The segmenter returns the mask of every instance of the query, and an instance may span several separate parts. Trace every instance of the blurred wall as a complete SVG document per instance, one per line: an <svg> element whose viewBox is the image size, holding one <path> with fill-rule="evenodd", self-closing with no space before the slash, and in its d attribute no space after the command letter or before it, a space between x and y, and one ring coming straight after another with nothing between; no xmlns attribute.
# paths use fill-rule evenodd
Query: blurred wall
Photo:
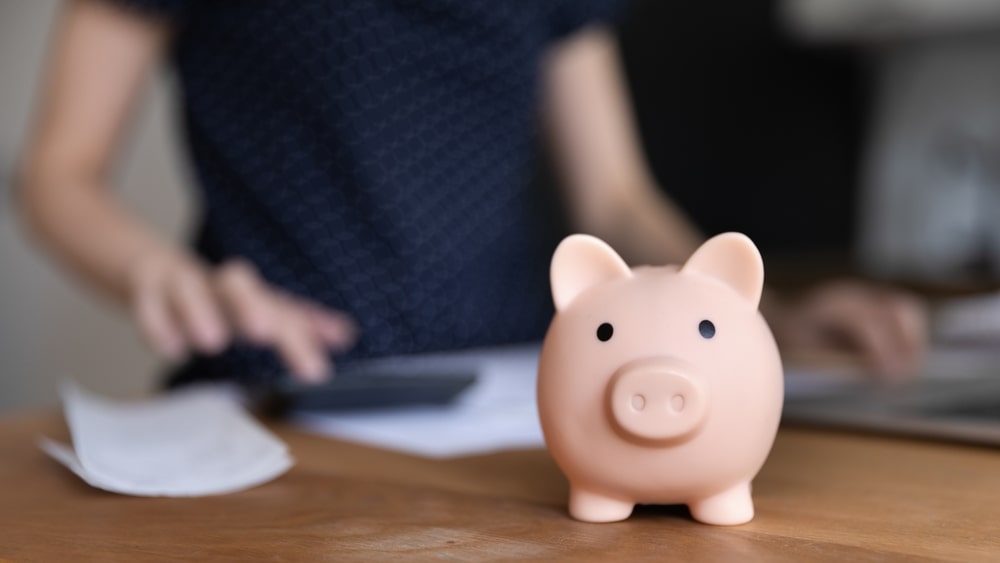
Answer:
<svg viewBox="0 0 1000 563"><path fill-rule="evenodd" d="M0 198L0 411L57 403L57 381L69 376L98 391L121 396L139 394L155 385L160 370L123 311L70 279L26 240L15 215L11 190L12 173L36 99L50 31L58 19L59 3L54 0L24 0L0 3L0 183L7 197ZM152 86L138 112L131 135L126 139L116 185L126 203L171 237L180 237L190 214L182 162L178 157L170 111L169 83L161 77Z"/></svg>

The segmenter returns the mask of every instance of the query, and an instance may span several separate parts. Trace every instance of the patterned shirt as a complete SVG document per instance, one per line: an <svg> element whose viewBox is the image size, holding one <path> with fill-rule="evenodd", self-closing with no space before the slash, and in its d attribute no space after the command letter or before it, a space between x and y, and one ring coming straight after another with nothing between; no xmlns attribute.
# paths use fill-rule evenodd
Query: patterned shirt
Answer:
<svg viewBox="0 0 1000 563"><path fill-rule="evenodd" d="M531 181L535 156L540 63L547 46L585 25L614 17L619 8L612 1L468 0L257 0L118 0L145 14L173 19L172 60L178 77L187 144L196 170L202 215L194 248L211 264L239 256L252 261L270 283L352 315L362 334L349 359L540 340L552 315L547 270L552 248L541 235L546 220ZM282 371L272 352L235 345L217 358L194 358L179 377L253 377Z"/></svg>

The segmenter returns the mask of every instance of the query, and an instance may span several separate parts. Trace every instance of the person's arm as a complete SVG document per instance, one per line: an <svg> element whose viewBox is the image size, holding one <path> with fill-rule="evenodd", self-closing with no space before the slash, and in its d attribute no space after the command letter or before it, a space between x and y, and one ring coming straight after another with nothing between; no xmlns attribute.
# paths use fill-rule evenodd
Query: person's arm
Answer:
<svg viewBox="0 0 1000 563"><path fill-rule="evenodd" d="M566 188L567 203L572 228L604 238L631 264L683 263L705 238L658 185L645 163L624 84L616 43L608 30L596 27L582 31L554 48L546 63L544 112ZM760 306L785 354L795 355L803 349L842 349L858 355L869 367L883 374L896 375L913 371L919 363L926 341L926 310L920 301L896 291L848 280L817 287L794 300L784 300L769 290Z"/></svg>
<svg viewBox="0 0 1000 563"><path fill-rule="evenodd" d="M556 159L568 190L566 197L571 225L575 228L605 239L630 263L658 264L679 262L687 258L703 240L703 235L678 207L662 194L644 160L621 72L615 41L604 28L594 27L581 32L553 48L546 61L544 110L548 131L553 140Z"/></svg>
<svg viewBox="0 0 1000 563"><path fill-rule="evenodd" d="M19 171L19 200L22 218L31 233L61 262L105 294L129 307L148 342L162 355L175 360L192 350L208 353L218 352L237 337L277 348L295 372L307 378L319 379L328 369L323 346L346 346L352 339L352 326L344 317L266 286L250 265L236 260L214 271L184 249L156 234L117 202L110 189L110 176L116 153L133 107L171 36L168 22L149 18L99 0L73 0L65 6L56 33L35 123Z"/></svg>
<svg viewBox="0 0 1000 563"><path fill-rule="evenodd" d="M25 222L49 249L93 285L121 300L128 299L128 266L142 257L170 251L169 246L117 204L107 188L113 153L125 128L128 116L169 34L165 24L138 19L100 2L70 2L62 13L53 45L34 127L20 169L20 199Z"/></svg>

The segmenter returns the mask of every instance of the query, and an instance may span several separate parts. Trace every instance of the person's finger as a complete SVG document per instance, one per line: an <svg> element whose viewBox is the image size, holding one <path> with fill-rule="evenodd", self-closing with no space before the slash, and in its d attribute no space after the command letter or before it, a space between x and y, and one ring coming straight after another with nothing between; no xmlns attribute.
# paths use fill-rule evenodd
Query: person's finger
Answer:
<svg viewBox="0 0 1000 563"><path fill-rule="evenodd" d="M311 320L308 308L303 306L298 299L268 287L261 280L256 270L249 263L235 259L221 267L217 275L216 290L239 331L255 343L272 345L294 376L306 381L316 382L324 380L331 370L324 348L322 336Z"/></svg>
<svg viewBox="0 0 1000 563"><path fill-rule="evenodd" d="M919 299L900 291L876 285L857 283L846 283L838 286L829 305L836 308L839 318L850 320L854 341L869 359L869 363L882 375L894 378L902 377L917 370L927 339L926 313Z"/></svg>
<svg viewBox="0 0 1000 563"><path fill-rule="evenodd" d="M310 321L290 298L278 294L274 297L278 313L275 325L274 343L283 359L292 370L293 375L304 381L311 382L321 382L329 377L331 369L323 344L311 325Z"/></svg>
<svg viewBox="0 0 1000 563"><path fill-rule="evenodd" d="M912 296L900 293L896 293L886 297L886 306L891 323L897 336L897 347L905 363L907 370L912 371L916 369L926 352L926 348L929 340L929 317L927 309L923 302Z"/></svg>
<svg viewBox="0 0 1000 563"><path fill-rule="evenodd" d="M151 347L160 355L169 360L179 360L186 352L186 345L181 332L171 317L170 310L162 288L157 286L140 287L135 295L132 305L133 313L142 334Z"/></svg>
<svg viewBox="0 0 1000 563"><path fill-rule="evenodd" d="M831 330L852 347L858 351L868 364L875 368L879 373L893 370L894 347L889 336L885 332L881 315L877 311L873 311L864 303L859 301L847 302L835 308L831 307L831 316L829 320Z"/></svg>
<svg viewBox="0 0 1000 563"><path fill-rule="evenodd" d="M350 349L357 342L358 330L356 323L348 316L343 314L315 308L310 308L309 313L313 325L325 344L335 351L340 352Z"/></svg>
<svg viewBox="0 0 1000 563"><path fill-rule="evenodd" d="M207 353L215 353L221 351L228 343L229 334L219 307L215 301L208 282L203 273L194 268L189 268L176 273L170 283L171 289L170 293L171 305L181 320L190 342L200 351Z"/></svg>
<svg viewBox="0 0 1000 563"><path fill-rule="evenodd" d="M239 333L254 344L269 344L273 337L273 327L275 320L274 304L269 291L263 286L255 269L247 262L240 260L233 260L220 267L216 277L216 292Z"/></svg>
<svg viewBox="0 0 1000 563"><path fill-rule="evenodd" d="M895 329L883 306L870 295L858 288L845 287L835 293L824 296L816 306L816 321L833 338L842 342L859 353L866 363L881 375L897 376L902 369L899 350L895 341L897 337L892 333Z"/></svg>
<svg viewBox="0 0 1000 563"><path fill-rule="evenodd" d="M907 353L903 350L900 343L901 339L895 317L891 311L883 305L872 303L860 310L853 326L855 330L854 337L860 350L879 375L895 378L905 375L909 365L910 360Z"/></svg>
<svg viewBox="0 0 1000 563"><path fill-rule="evenodd" d="M880 374L892 378L899 378L915 373L922 359L927 339L927 326L926 311L919 300L901 292L875 287L859 287L852 296L858 323L865 322L858 344L864 346L863 351Z"/></svg>
<svg viewBox="0 0 1000 563"><path fill-rule="evenodd" d="M356 342L358 329L356 324L350 316L341 312L328 309L314 302L296 299L295 304L303 315L308 319L316 333L324 344L335 351L342 351L350 348Z"/></svg>

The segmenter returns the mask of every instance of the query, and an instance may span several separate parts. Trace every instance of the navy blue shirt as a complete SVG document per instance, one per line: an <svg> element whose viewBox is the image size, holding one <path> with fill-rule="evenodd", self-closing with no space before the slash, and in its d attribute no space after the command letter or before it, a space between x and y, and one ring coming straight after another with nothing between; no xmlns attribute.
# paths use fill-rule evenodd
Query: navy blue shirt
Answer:
<svg viewBox="0 0 1000 563"><path fill-rule="evenodd" d="M239 256L254 262L268 282L350 314L360 324L361 338L349 357L365 357L471 347L540 339L552 315L547 272L551 248L539 243L541 218L531 184L535 151L541 56L552 42L589 23L610 18L617 7L611 1L469 0L228 1L218 0L120 0L152 15L172 18L175 30L171 56L178 76L187 142L197 175L202 215L195 247L212 264ZM216 358L197 358L182 377L244 377L281 371L272 353L236 346Z"/></svg>

